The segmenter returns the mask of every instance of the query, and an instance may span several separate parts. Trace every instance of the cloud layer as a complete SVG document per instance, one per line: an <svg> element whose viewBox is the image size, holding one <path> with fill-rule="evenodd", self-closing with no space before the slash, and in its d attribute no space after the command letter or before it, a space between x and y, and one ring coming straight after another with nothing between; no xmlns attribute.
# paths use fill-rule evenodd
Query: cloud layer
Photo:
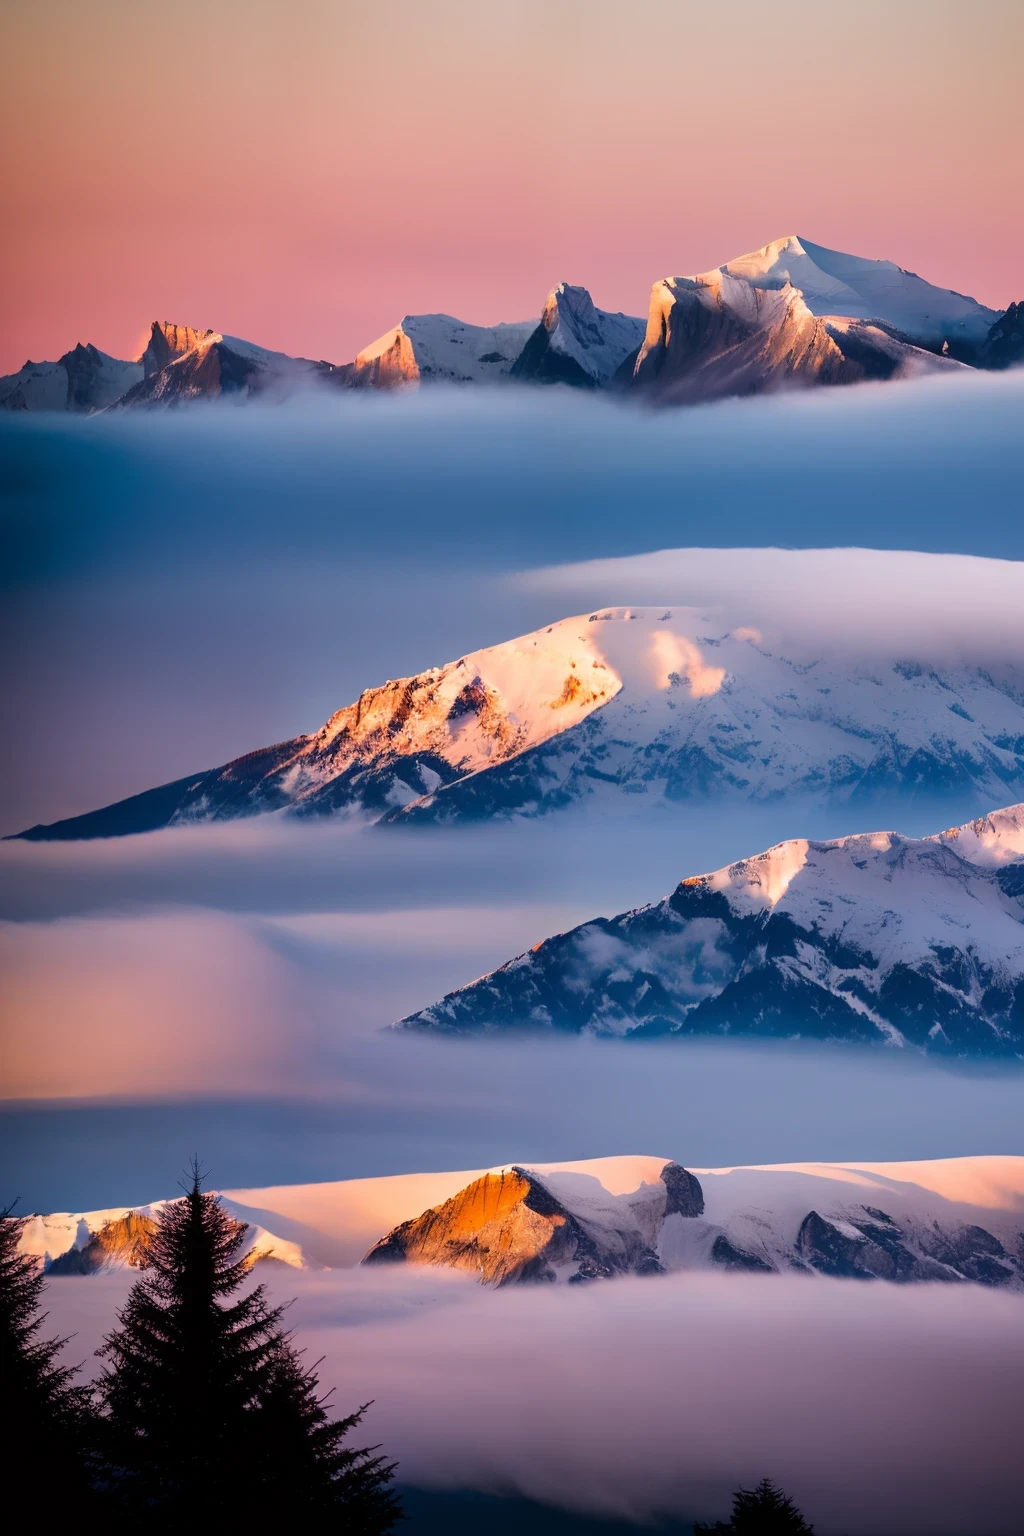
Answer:
<svg viewBox="0 0 1024 1536"><path fill-rule="evenodd" d="M726 1515L733 1489L771 1474L791 1493L822 1536L1012 1536L1019 1526L1019 1425L1024 1409L1024 1300L970 1286L891 1287L883 1283L695 1275L494 1293L437 1270L272 1276L274 1291L298 1297L288 1316L326 1385L335 1385L338 1408L374 1398L366 1429L399 1461L401 1477L412 1484L512 1492L583 1512L642 1520L661 1515L707 1519ZM95 1345L126 1285L121 1276L51 1282L47 1297L54 1328L78 1330L69 1352L78 1360Z"/></svg>

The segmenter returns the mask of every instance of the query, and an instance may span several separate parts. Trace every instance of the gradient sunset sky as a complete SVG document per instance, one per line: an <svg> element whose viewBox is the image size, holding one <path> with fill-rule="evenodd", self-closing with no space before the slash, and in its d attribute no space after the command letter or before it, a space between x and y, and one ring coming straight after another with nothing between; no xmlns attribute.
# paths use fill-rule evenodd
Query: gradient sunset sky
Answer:
<svg viewBox="0 0 1024 1536"><path fill-rule="evenodd" d="M212 327L294 353L342 362L408 312L442 310L479 323L533 317L557 280L585 283L600 306L645 314L651 282L663 275L703 270L786 233L897 263L998 307L1024 297L1024 106L1019 77L1024 19L1022 0L793 0L773 5L747 0L291 0L12 0L5 22L2 289L1 372L88 340L119 356L137 355L152 318Z"/></svg>

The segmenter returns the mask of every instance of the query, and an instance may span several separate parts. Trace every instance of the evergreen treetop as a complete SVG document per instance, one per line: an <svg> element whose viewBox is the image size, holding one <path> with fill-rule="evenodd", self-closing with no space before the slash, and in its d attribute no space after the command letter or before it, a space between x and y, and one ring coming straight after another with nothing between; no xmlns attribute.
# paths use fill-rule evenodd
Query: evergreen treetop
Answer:
<svg viewBox="0 0 1024 1536"><path fill-rule="evenodd" d="M88 1502L88 1460L91 1423L90 1389L73 1384L80 1368L61 1365L57 1360L68 1339L39 1337L46 1315L40 1308L45 1283L42 1268L32 1256L21 1251L20 1244L27 1218L15 1218L10 1207L0 1213L0 1435L6 1465L28 1484L45 1489L48 1497L77 1501L78 1509Z"/></svg>
<svg viewBox="0 0 1024 1536"><path fill-rule="evenodd" d="M706 1536L710 1533L733 1533L737 1536L813 1536L813 1527L807 1524L792 1500L769 1478L765 1478L752 1490L739 1489L734 1495L732 1516L728 1522L717 1522L711 1525L697 1523L694 1528L698 1536Z"/></svg>
<svg viewBox="0 0 1024 1536"><path fill-rule="evenodd" d="M264 1285L249 1286L252 1259L242 1251L247 1225L233 1220L215 1195L203 1191L199 1166L195 1164L183 1198L168 1203L159 1213L141 1274L119 1315L119 1325L98 1352L107 1363L100 1381L108 1488L117 1503L160 1527L234 1528L255 1516L338 1513L348 1530L374 1536L392 1529L398 1507L387 1489L393 1469L369 1450L351 1450L341 1443L364 1411L333 1423L316 1392L316 1375L304 1370L281 1321L284 1307L270 1305Z"/></svg>

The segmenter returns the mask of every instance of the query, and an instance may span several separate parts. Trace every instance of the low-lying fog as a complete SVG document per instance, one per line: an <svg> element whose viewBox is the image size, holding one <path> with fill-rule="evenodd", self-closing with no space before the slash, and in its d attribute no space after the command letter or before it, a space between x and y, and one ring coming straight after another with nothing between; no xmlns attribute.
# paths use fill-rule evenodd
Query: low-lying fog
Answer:
<svg viewBox="0 0 1024 1536"><path fill-rule="evenodd" d="M640 1520L656 1517L725 1518L734 1488L772 1475L791 1494L822 1536L1013 1536L1020 1524L1020 1424L1024 1415L1024 1298L967 1286L904 1286L807 1278L686 1275L601 1282L585 1287L484 1291L468 1278L434 1270L291 1272L270 1265L262 1274L276 1299L297 1298L287 1316L342 1412L373 1398L364 1434L398 1460L400 1479L414 1485L468 1488L526 1496L575 1511ZM45 1295L52 1330L74 1335L64 1355L95 1370L91 1353L112 1325L131 1278L122 1274L51 1281Z"/></svg>

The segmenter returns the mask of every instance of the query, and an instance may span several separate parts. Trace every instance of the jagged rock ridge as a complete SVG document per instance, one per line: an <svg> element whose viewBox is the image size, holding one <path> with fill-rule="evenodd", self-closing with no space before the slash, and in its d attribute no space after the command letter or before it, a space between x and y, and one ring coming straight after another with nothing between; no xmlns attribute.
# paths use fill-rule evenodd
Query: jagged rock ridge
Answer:
<svg viewBox="0 0 1024 1536"><path fill-rule="evenodd" d="M626 362L637 352L645 334L645 322L640 318L597 310L586 288L561 283L550 293L543 309L540 323L530 335L511 369L510 377L523 382L568 384L575 387L596 388L607 386Z"/></svg>
<svg viewBox="0 0 1024 1536"><path fill-rule="evenodd" d="M127 363L81 346L54 363L29 364L0 381L0 410L99 410L115 402L130 408L228 396L282 399L311 384L386 391L439 382L463 384L509 381L619 389L667 404L776 390L905 377L967 365L985 368L1011 367L1024 357L1019 304L1001 314L964 295L937 287L893 264L830 250L800 237L787 236L700 275L664 278L653 287L647 320L597 309L586 288L561 283L548 295L539 324L529 320L481 327L444 314L409 315L342 366L286 356L211 330L157 322L141 360Z"/></svg>
<svg viewBox="0 0 1024 1536"><path fill-rule="evenodd" d="M284 398L329 378L334 371L333 364L288 356L212 330L201 331L169 322L153 322L150 338L142 358L143 377L115 402L117 408L180 404L191 400L230 397L241 399L249 397Z"/></svg>
<svg viewBox="0 0 1024 1536"><path fill-rule="evenodd" d="M489 1034L515 1030L621 1037L724 1034L789 1038L804 1037L887 1044L964 1057L1024 1057L1024 804L928 838L914 840L889 831L824 842L790 841L708 875L685 879L664 901L557 935L401 1022L398 1027L445 1034Z"/></svg>
<svg viewBox="0 0 1024 1536"><path fill-rule="evenodd" d="M55 362L26 362L18 372L0 379L0 409L14 412L63 411L81 414L102 410L121 397L143 376L142 364L113 358L92 345L79 343Z"/></svg>
<svg viewBox="0 0 1024 1536"><path fill-rule="evenodd" d="M671 1161L636 1188L614 1195L593 1176L579 1171L514 1167L488 1172L447 1201L394 1228L367 1252L363 1264L412 1263L454 1268L475 1275L483 1284L563 1283L701 1269L768 1274L803 1271L829 1277L867 1280L968 1282L1024 1290L1024 1214L1019 1210L982 1211L867 1170L843 1178L842 1170L796 1165L790 1168L705 1171L702 1178ZM891 1210L868 1201L885 1198Z"/></svg>
<svg viewBox="0 0 1024 1536"><path fill-rule="evenodd" d="M579 1282L619 1274L654 1274L661 1269L649 1241L669 1202L668 1185L643 1186L632 1206L619 1209L610 1201L595 1202L592 1196L569 1203L554 1192L550 1181L520 1166L486 1174L443 1205L397 1227L378 1242L363 1259L364 1264L407 1262L439 1265L470 1271L486 1283L500 1285L530 1280Z"/></svg>

